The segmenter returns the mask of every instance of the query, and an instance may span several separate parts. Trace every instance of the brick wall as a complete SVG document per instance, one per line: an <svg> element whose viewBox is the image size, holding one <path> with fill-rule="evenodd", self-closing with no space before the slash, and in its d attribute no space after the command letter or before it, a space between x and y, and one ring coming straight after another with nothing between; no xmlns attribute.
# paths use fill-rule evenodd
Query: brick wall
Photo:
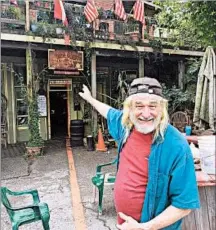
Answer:
<svg viewBox="0 0 216 230"><path fill-rule="evenodd" d="M95 3L98 8L102 7L104 10L111 10L109 9L113 8L115 0L95 0Z"/></svg>

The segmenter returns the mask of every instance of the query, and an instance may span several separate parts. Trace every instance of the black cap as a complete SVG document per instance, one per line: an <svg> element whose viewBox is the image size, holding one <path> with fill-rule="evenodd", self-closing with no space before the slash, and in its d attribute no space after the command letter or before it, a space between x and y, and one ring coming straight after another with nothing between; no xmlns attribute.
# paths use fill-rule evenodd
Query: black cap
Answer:
<svg viewBox="0 0 216 230"><path fill-rule="evenodd" d="M129 96L135 94L139 93L143 93L154 94L163 97L162 91L162 87L158 81L154 78L142 77L144 78L137 78L133 80L131 84L128 92L129 94Z"/></svg>

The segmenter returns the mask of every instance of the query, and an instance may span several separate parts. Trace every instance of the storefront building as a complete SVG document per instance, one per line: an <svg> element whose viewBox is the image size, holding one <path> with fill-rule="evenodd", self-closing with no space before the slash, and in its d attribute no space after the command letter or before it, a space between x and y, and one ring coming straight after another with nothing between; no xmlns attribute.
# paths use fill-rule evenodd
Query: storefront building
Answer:
<svg viewBox="0 0 216 230"><path fill-rule="evenodd" d="M41 36L24 33L16 32L3 28L1 36L2 42L1 62L2 92L7 99L6 122L7 120L7 142L11 144L24 141L28 141L29 137L28 120L28 107L23 97L23 92L35 87L39 95L38 100L40 115L40 132L44 140L62 137L71 136L71 120L83 120L85 125L85 136L93 133L97 127L97 115L95 111L80 98L78 94L84 83L91 88L92 95L100 100L113 106L118 107L113 99L117 99L118 96L117 87L119 83L119 74L129 80L135 77L144 76L155 77L162 82L179 85L181 87L182 77L184 70L184 62L187 57L201 57L203 52L184 50L176 50L163 48L160 52L155 52L154 48L149 46L148 42L142 35L139 41L133 41L133 45L128 43L121 45L118 40L114 40L112 36L115 31L107 31L105 39L99 32L105 28L92 24L94 40L85 41L76 39L75 43L69 43L63 35L48 39ZM35 6L31 6L28 2L23 6L26 11L26 16L24 25L26 31L30 30L29 12L39 11ZM97 23L100 25L107 21L109 25L117 21L116 19L97 19ZM98 1L99 4L103 5L103 1ZM150 6L150 13L154 7ZM5 25L9 24L5 18ZM143 34L142 28L139 33ZM21 31L18 27L17 31Z"/></svg>

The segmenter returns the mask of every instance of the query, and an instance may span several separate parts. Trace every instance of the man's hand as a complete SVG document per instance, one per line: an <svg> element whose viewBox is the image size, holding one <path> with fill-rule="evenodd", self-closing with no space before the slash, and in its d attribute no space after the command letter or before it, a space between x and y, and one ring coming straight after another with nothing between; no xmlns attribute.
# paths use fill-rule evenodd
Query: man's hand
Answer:
<svg viewBox="0 0 216 230"><path fill-rule="evenodd" d="M85 100L89 102L90 102L90 101L92 98L91 92L90 91L85 84L84 86L83 84L83 89L82 87L83 92L79 92L79 95Z"/></svg>
<svg viewBox="0 0 216 230"><path fill-rule="evenodd" d="M117 228L123 230L156 230L149 222L145 223L139 223L131 217L126 215L125 214L120 212L121 213L118 213L121 218L122 219L126 221L121 225L117 225Z"/></svg>
<svg viewBox="0 0 216 230"><path fill-rule="evenodd" d="M85 84L84 86L83 84L83 92L79 92L79 95L85 100L91 104L100 114L106 118L107 118L107 116L108 112L111 107L108 105L97 100L98 99L93 98L90 91Z"/></svg>
<svg viewBox="0 0 216 230"><path fill-rule="evenodd" d="M132 218L133 217L128 216L121 212L119 212L118 215L119 215L121 219L125 220L125 222L123 224L119 225L117 225L117 228L123 230L141 230L140 225L137 221Z"/></svg>

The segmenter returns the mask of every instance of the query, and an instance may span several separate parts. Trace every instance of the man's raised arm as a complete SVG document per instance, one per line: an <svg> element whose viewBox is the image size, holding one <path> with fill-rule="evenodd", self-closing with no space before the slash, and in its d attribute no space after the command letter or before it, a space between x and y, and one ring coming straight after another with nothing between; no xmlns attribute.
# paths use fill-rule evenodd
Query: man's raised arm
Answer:
<svg viewBox="0 0 216 230"><path fill-rule="evenodd" d="M83 92L79 92L79 95L85 100L91 104L100 114L106 118L107 118L107 114L109 110L111 107L108 105L99 101L92 97L91 93L85 84L84 86L83 84Z"/></svg>

